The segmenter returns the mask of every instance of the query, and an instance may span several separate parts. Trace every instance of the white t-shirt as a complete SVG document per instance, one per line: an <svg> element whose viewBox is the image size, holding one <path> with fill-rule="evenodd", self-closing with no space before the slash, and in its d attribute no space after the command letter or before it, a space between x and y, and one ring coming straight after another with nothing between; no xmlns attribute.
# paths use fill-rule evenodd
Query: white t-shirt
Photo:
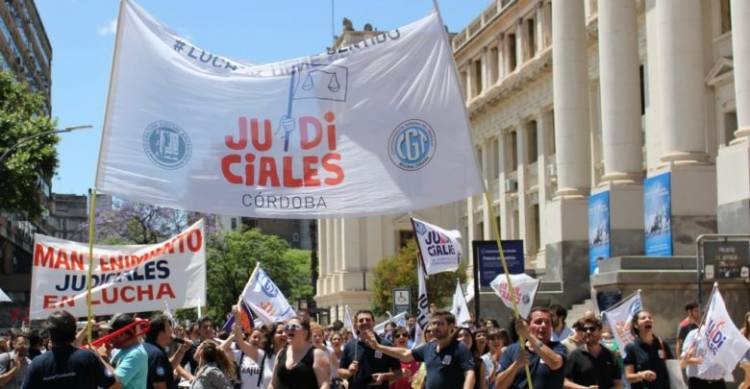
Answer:
<svg viewBox="0 0 750 389"><path fill-rule="evenodd" d="M239 367L239 371L242 384L242 389L264 389L268 387L271 381L273 372L268 373L267 368L268 360L265 360L265 352L259 348L258 353L258 361L253 360L249 355L243 354L241 350L233 349L234 358ZM261 364L263 365L261 370Z"/></svg>

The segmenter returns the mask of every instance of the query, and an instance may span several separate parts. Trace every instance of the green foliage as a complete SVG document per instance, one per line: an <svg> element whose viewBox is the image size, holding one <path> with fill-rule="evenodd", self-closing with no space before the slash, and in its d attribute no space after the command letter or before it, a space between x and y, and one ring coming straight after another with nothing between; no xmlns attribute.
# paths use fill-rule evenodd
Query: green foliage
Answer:
<svg viewBox="0 0 750 389"><path fill-rule="evenodd" d="M236 303L257 263L266 271L292 305L295 306L298 299L310 299L313 293L310 264L310 251L291 249L286 241L274 235L265 235L257 229L250 229L242 232L228 232L217 235L208 242L207 277L208 306L206 312L219 323L223 322L225 316Z"/></svg>
<svg viewBox="0 0 750 389"><path fill-rule="evenodd" d="M391 310L393 305L392 294L392 288L410 288L412 298L410 312L416 313L416 301L418 288L416 267L417 259L417 249L415 241L409 241L406 246L402 248L396 256L381 260L375 268L372 308L377 315L383 315L387 311ZM455 290L456 278L460 279L462 283L466 282L466 262L461 262L459 268L456 272L448 272L432 275L427 280L428 301L440 307L444 306L450 302Z"/></svg>
<svg viewBox="0 0 750 389"><path fill-rule="evenodd" d="M0 155L10 150L4 161L0 162L0 209L8 212L25 214L32 219L40 216L44 208L39 196L39 181L40 177L48 182L52 177L58 164L56 146L58 138L54 133L31 139L11 151L11 148L26 138L41 133L48 133L55 130L56 124L45 112L46 107L43 95L29 92L25 85L16 81L14 75L8 72L0 72Z"/></svg>

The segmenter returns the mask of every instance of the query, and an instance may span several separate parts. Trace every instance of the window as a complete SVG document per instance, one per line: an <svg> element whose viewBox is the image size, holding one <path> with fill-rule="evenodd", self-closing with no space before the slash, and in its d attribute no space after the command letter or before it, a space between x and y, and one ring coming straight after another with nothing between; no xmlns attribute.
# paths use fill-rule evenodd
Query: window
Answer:
<svg viewBox="0 0 750 389"><path fill-rule="evenodd" d="M528 164L532 164L537 162L538 156L538 150L537 141L538 143L537 134L537 121L532 120L527 123L527 160Z"/></svg>
<svg viewBox="0 0 750 389"><path fill-rule="evenodd" d="M537 47L536 41L535 24L535 19L531 18L532 19L526 19L527 35L527 47L529 58L533 58L535 56Z"/></svg>
<svg viewBox="0 0 750 389"><path fill-rule="evenodd" d="M556 152L555 128L554 111L554 110L553 110L549 112L549 124L548 129L549 127L549 132L547 138L549 139L550 149L550 155L554 155Z"/></svg>
<svg viewBox="0 0 750 389"><path fill-rule="evenodd" d="M646 103L646 92L645 87L646 83L645 76L645 68L642 63L639 67L640 92L640 101L641 113L642 117L645 113Z"/></svg>
<svg viewBox="0 0 750 389"><path fill-rule="evenodd" d="M474 81L476 94L477 96L481 94L483 90L484 84L483 86L482 71L482 61L477 59L474 63Z"/></svg>
<svg viewBox="0 0 750 389"><path fill-rule="evenodd" d="M512 212L512 234L511 238L515 239L519 239L520 231L520 216L519 211L520 210L516 209Z"/></svg>
<svg viewBox="0 0 750 389"><path fill-rule="evenodd" d="M414 240L414 234L412 230L399 230L399 248L401 248L405 247L408 243L410 241Z"/></svg>
<svg viewBox="0 0 750 389"><path fill-rule="evenodd" d="M483 240L484 238L484 223L482 222L478 222L480 223L477 223L474 235L476 241L477 240Z"/></svg>
<svg viewBox="0 0 750 389"><path fill-rule="evenodd" d="M723 34L732 30L731 19L731 11L730 0L720 0L721 24L721 33Z"/></svg>
<svg viewBox="0 0 750 389"><path fill-rule="evenodd" d="M508 135L508 140L507 144L508 154L507 154L509 159L508 162L509 168L510 166L509 172L513 172L517 170L518 164L517 136L516 131L510 131Z"/></svg>
<svg viewBox="0 0 750 389"><path fill-rule="evenodd" d="M486 177L486 171L485 173L484 166L483 153L481 148L477 147L476 152L477 158L479 165L479 167L482 177Z"/></svg>
<svg viewBox="0 0 750 389"><path fill-rule="evenodd" d="M534 204L532 207L532 215L533 227L531 230L534 236L532 237L531 241L533 245L533 250L538 251L541 249L540 236L541 238L541 230L539 208L539 204Z"/></svg>
<svg viewBox="0 0 750 389"><path fill-rule="evenodd" d="M724 144L727 145L735 138L735 132L738 128L737 112L725 112L724 115Z"/></svg>
<svg viewBox="0 0 750 389"><path fill-rule="evenodd" d="M489 73L490 79L488 84L493 85L498 81L498 47L496 46L489 49L489 58L487 66L489 66Z"/></svg>
<svg viewBox="0 0 750 389"><path fill-rule="evenodd" d="M515 70L517 65L516 56L516 35L511 33L510 34L506 34L506 36L508 47L508 61L509 65L508 67L508 71L511 72Z"/></svg>
<svg viewBox="0 0 750 389"><path fill-rule="evenodd" d="M492 164L494 169L492 178L494 179L498 178L500 171L500 152L499 139L494 137L492 144Z"/></svg>
<svg viewBox="0 0 750 389"><path fill-rule="evenodd" d="M237 219L235 218L231 218L231 230L236 230L237 228Z"/></svg>

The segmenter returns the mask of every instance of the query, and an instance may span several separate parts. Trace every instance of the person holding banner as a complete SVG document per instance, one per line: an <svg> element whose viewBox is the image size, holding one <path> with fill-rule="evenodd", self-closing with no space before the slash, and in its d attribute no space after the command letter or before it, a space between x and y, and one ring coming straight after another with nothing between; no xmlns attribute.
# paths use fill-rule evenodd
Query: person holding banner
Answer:
<svg viewBox="0 0 750 389"><path fill-rule="evenodd" d="M532 377L533 388L562 388L564 379L563 368L567 355L567 350L561 343L551 340L552 332L552 314L548 308L534 307L530 310L529 323L522 319L517 319L515 325L516 333L527 342L522 346L518 341L509 346L504 352L500 360L500 372L495 379L495 387L501 389L509 388L520 389L528 388L528 384L524 366L528 363Z"/></svg>
<svg viewBox="0 0 750 389"><path fill-rule="evenodd" d="M361 335L368 344L378 352L397 358L403 362L409 362L416 360L424 363L426 367L425 389L452 389L457 388L472 389L477 378L474 371L474 362L470 351L463 342L458 341L454 335L455 317L448 311L435 311L430 317L430 324L435 341L426 343L412 350L381 345L371 331L366 332Z"/></svg>
<svg viewBox="0 0 750 389"><path fill-rule="evenodd" d="M725 378L727 373L720 365L714 365L708 368L702 377L698 374L699 367L704 361L703 357L708 351L706 345L705 339L699 340L699 330L697 326L688 332L682 345L682 352L680 356L680 367L685 370L686 375L688 378L688 387L691 389L722 389L726 388ZM729 372L730 377L732 372Z"/></svg>
<svg viewBox="0 0 750 389"><path fill-rule="evenodd" d="M115 348L111 361L118 382L123 389L141 389L146 387L148 375L148 356L139 338L136 333L136 326L112 338L112 344ZM117 314L112 320L111 325L111 331L115 332L127 326L131 326L136 320L129 314Z"/></svg>
<svg viewBox="0 0 750 389"><path fill-rule="evenodd" d="M653 332L653 320L649 311L641 310L633 315L631 322L631 330L635 337L634 341L626 345L624 362L626 377L632 389L670 389L668 372L665 360L674 358L669 348Z"/></svg>
<svg viewBox="0 0 750 389"><path fill-rule="evenodd" d="M316 348L311 343L310 320L296 317L289 320L284 328L288 340L286 345L280 352L276 358L275 367L270 389L330 389L330 367L328 358L324 351Z"/></svg>
<svg viewBox="0 0 750 389"><path fill-rule="evenodd" d="M49 333L51 345L50 349L33 360L26 372L22 385L22 389L83 389L114 388L116 383L113 371L104 365L98 355L89 350L77 348L72 345L76 332L76 318L66 311L55 311L49 315L46 321L46 326Z"/></svg>

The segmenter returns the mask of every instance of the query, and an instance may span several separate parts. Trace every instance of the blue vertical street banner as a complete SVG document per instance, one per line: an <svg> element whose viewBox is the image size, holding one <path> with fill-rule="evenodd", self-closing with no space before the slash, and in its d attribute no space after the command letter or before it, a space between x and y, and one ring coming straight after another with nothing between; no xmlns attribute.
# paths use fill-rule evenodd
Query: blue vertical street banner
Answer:
<svg viewBox="0 0 750 389"><path fill-rule="evenodd" d="M472 241L473 251L479 275L480 287L490 287L491 281L495 279L498 274L504 274L496 241ZM523 240L502 240L503 252L511 274L519 274L524 273L525 269L524 260L524 251Z"/></svg>
<svg viewBox="0 0 750 389"><path fill-rule="evenodd" d="M589 274L593 275L598 273L598 261L611 257L610 230L610 191L604 191L590 196L588 202L588 221L589 225L588 229L589 241Z"/></svg>
<svg viewBox="0 0 750 389"><path fill-rule="evenodd" d="M647 178L644 182L644 202L645 244L645 254L648 256L671 256L673 253L673 248L671 224L671 173L667 172L659 175Z"/></svg>

